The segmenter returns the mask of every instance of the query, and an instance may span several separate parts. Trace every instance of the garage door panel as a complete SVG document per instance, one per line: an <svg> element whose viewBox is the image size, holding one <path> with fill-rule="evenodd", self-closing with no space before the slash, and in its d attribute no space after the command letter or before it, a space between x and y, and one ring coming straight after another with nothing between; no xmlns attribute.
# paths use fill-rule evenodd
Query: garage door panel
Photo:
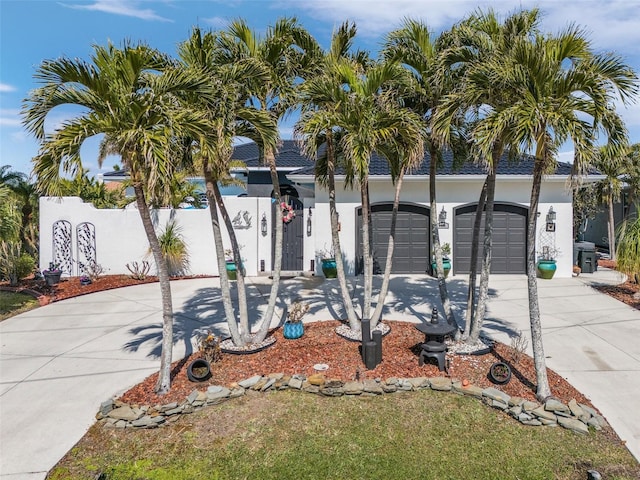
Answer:
<svg viewBox="0 0 640 480"><path fill-rule="evenodd" d="M492 273L525 273L526 241L526 218L527 212L526 208L514 205L496 203L494 207L492 245ZM475 217L475 206L467 206L460 209L456 212L454 222L454 267L455 273L468 273L470 269L470 262L473 233L473 225ZM481 225L479 241L482 246L484 236L484 225ZM482 249L481 247L478 262L478 269L480 269L482 258Z"/></svg>
<svg viewBox="0 0 640 480"><path fill-rule="evenodd" d="M400 206L396 222L395 244L393 262L392 273L423 273L427 270L429 261L428 248L428 242L429 220L428 211L425 207L406 204ZM374 260L374 264L382 274L385 265L387 249L392 216L391 205L387 204L372 205L371 219L373 231L372 236ZM361 241L362 237L362 217L358 211L357 220L357 228L356 249L358 257L362 257Z"/></svg>

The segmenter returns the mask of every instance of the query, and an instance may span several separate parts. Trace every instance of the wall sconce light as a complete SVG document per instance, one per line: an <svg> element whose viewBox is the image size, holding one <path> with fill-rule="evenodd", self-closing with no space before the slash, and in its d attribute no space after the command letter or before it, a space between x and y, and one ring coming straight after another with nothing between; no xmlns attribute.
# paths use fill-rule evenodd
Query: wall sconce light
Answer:
<svg viewBox="0 0 640 480"><path fill-rule="evenodd" d="M556 213L551 206L546 216L546 231L549 232L555 232L555 227Z"/></svg>
<svg viewBox="0 0 640 480"><path fill-rule="evenodd" d="M551 206L546 217L547 224L548 223L557 221L556 220L556 212L554 211L552 206Z"/></svg>
<svg viewBox="0 0 640 480"><path fill-rule="evenodd" d="M312 218L312 212L311 207L309 207L308 212L307 222L306 227L306 232L307 236L311 236L312 232L312 221L311 216Z"/></svg>
<svg viewBox="0 0 640 480"><path fill-rule="evenodd" d="M260 222L261 226L261 233L263 237L267 235L267 222L266 215L264 212L263 214Z"/></svg>
<svg viewBox="0 0 640 480"><path fill-rule="evenodd" d="M438 215L438 227L441 228L445 228L445 229L449 227L449 224L446 222L447 218L447 213L443 207L441 211Z"/></svg>

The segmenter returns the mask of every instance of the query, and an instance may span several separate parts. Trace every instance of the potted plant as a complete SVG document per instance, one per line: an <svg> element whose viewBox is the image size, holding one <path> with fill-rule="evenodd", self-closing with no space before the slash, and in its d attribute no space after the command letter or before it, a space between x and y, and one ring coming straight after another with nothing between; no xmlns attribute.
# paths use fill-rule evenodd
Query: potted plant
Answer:
<svg viewBox="0 0 640 480"><path fill-rule="evenodd" d="M283 333L284 338L291 339L296 339L302 337L304 333L304 326L302 322L302 317L309 311L309 305L299 301L297 301L292 303L288 310L287 319L284 324Z"/></svg>
<svg viewBox="0 0 640 480"><path fill-rule="evenodd" d="M556 258L559 252L555 247L549 246L542 246L542 253L538 259L536 266L537 270L537 277L544 279L552 279L554 275L557 268L556 262Z"/></svg>
<svg viewBox="0 0 640 480"><path fill-rule="evenodd" d="M509 365L503 362L494 362L490 367L488 375L490 380L494 383L502 385L509 382L512 374Z"/></svg>
<svg viewBox="0 0 640 480"><path fill-rule="evenodd" d="M445 243L441 245L441 249L443 257L443 265L444 277L447 277L451 269L451 262L450 258L451 250L449 243ZM432 269L434 276L437 274L437 265L434 257L432 264Z"/></svg>
<svg viewBox="0 0 640 480"><path fill-rule="evenodd" d="M91 278L88 275L84 274L80 276L79 281L82 286L85 286L91 284L92 282Z"/></svg>
<svg viewBox="0 0 640 480"><path fill-rule="evenodd" d="M237 270L236 265L234 259L233 252L230 248L225 251L225 257L226 267L227 273L229 280L237 280ZM242 268L242 262L241 265ZM244 268L243 271L244 274Z"/></svg>
<svg viewBox="0 0 640 480"><path fill-rule="evenodd" d="M50 286L57 285L60 281L61 276L62 272L58 265L53 262L49 262L49 268L42 272L46 282Z"/></svg>
<svg viewBox="0 0 640 480"><path fill-rule="evenodd" d="M321 266L324 276L329 279L337 277L337 269L334 251L333 248L329 249L325 248L317 251L317 255L321 262Z"/></svg>

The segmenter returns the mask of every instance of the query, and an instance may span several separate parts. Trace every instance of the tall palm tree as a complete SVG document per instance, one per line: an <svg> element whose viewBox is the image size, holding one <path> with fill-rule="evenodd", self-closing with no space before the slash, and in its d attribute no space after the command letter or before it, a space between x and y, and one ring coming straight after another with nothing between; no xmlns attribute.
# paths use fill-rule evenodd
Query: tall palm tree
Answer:
<svg viewBox="0 0 640 480"><path fill-rule="evenodd" d="M619 155L626 146L627 136L622 120L611 107L616 97L620 97L625 103L638 93L638 80L636 74L617 57L611 54L594 55L582 31L572 26L559 34L546 36L537 35L535 40L518 39L511 55L504 62L492 64L497 83L517 92L513 104L497 112L488 119L485 138L480 141L488 148L501 138L507 125L508 143L517 143L534 152L535 156L527 231L527 272L530 322L537 384L536 396L541 400L551 395L545 364L535 265L536 226L540 189L543 176L555 168L557 148L569 139L573 142L575 151L574 170L577 175L589 168L594 143L600 133L606 135L613 155Z"/></svg>
<svg viewBox="0 0 640 480"><path fill-rule="evenodd" d="M96 135L104 135L98 159L101 165L107 154L119 154L123 165L129 171L139 213L156 263L162 297L162 348L159 376L156 391L161 394L169 392L173 336L173 312L169 277L147 203L155 198L168 196L167 181L179 167L180 158L174 140L188 135L195 136L206 131L209 125L199 114L180 107L175 94L187 91L198 91L202 95L208 94L203 79L190 76L174 68L169 58L143 44L133 45L126 43L122 48L95 46L90 62L65 58L43 61L34 77L43 85L30 93L23 106L24 125L41 143L39 154L34 159L34 170L43 194L58 195L60 191L60 179L63 174L82 175L80 150L85 140ZM64 123L50 135L44 132L44 124L46 116L57 107L66 104L78 105L84 108L84 113Z"/></svg>
<svg viewBox="0 0 640 480"><path fill-rule="evenodd" d="M300 78L312 58L317 55L317 44L305 29L301 27L295 18L282 18L269 28L264 36L260 36L243 20L234 20L217 38L216 62L220 64L233 64L245 61L256 61L269 75L245 79L250 95L248 105L257 110L272 115L275 121L279 121L296 106L295 81ZM273 280L264 321L257 334L258 337L265 336L274 313L281 279L283 231L282 210L275 207L275 246ZM276 206L281 205L281 194L276 162L276 148L271 144L259 144L264 162L268 166L273 186L273 194Z"/></svg>
<svg viewBox="0 0 640 480"><path fill-rule="evenodd" d="M501 22L493 10L475 12L455 27L446 36L447 49L443 54L443 65L454 71L457 78L457 86L444 99L434 117L434 128L440 141L449 145L452 128L455 119L463 116L471 122L468 135L471 142L470 150L473 161L484 165L488 172L478 203L474 225L466 318L464 336L467 342L473 344L477 342L485 316L491 264L494 199L498 164L508 146L510 156L515 156L516 146L507 144L508 124L500 135L494 135L495 141L490 145L480 142L484 137L488 119L495 113L510 105L516 92L503 83L498 83L493 72L493 65L509 57L515 41L520 38L529 38L536 32L539 16L538 10L515 12ZM480 224L484 215L484 232L482 266L476 305L473 309L475 295Z"/></svg>
<svg viewBox="0 0 640 480"><path fill-rule="evenodd" d="M302 150L308 157L316 160L316 180L328 189L332 246L336 262L338 283L351 330L357 331L359 326L352 300L352 295L348 288L344 266L338 224L335 177L336 162L340 155L336 151L341 133L336 127L336 118L342 97L340 76L336 67L337 63L350 58L363 66L367 59L358 53L352 54L350 50L357 31L355 24L346 21L333 33L330 47L327 52L317 51L318 56L308 70L305 80L300 87L300 99L302 114L294 129L294 134L298 139ZM324 153L320 154L321 146L325 147Z"/></svg>
<svg viewBox="0 0 640 480"><path fill-rule="evenodd" d="M211 219L225 314L234 345L241 347L253 342L260 343L266 336L271 319L265 316L256 336L251 335L245 285L238 244L231 220L217 183L230 181L230 169L236 165L231 160L234 138L241 135L253 138L269 148L275 148L277 137L277 128L272 116L268 112L257 110L246 105L250 92L245 88L243 80L247 78L262 78L269 81L269 72L258 62L251 58L231 64L218 64L216 36L211 32L203 34L199 28L194 28L191 37L179 46L179 54L185 68L193 69L206 77L215 94L212 99L190 96L184 100L204 111L214 127L205 135L192 142L194 165L199 165L205 179L207 197L209 201ZM220 216L225 224L229 235L236 264L239 320L236 319L231 298L231 291L225 263Z"/></svg>
<svg viewBox="0 0 640 480"><path fill-rule="evenodd" d="M443 265L443 255L440 243L437 217L436 172L441 153L436 142L431 133L430 123L438 108L440 102L450 87L450 79L440 67L441 49L437 41L424 23L406 18L402 27L388 34L383 51L385 57L401 63L413 76L415 82L414 95L407 101L412 109L425 120L425 135L427 139L430 160L429 175L430 228L432 249L435 257L437 278L441 300L447 321L458 328L458 323L452 310L446 284ZM456 337L460 334L456 327Z"/></svg>
<svg viewBox="0 0 640 480"><path fill-rule="evenodd" d="M422 125L418 116L403 106L401 101L402 87L407 81L406 71L394 62L376 62L362 71L361 65L355 62L343 61L336 64L337 76L342 79L340 87L341 97L335 119L336 127L342 131L339 142L339 149L342 153L346 188L358 186L361 193L362 217L362 246L364 265L364 292L362 318L371 320L371 328L375 327L378 320L371 313L373 274L373 259L370 247L370 225L369 166L371 157L375 152L387 158L395 177L399 174L401 166L411 169L423 156L423 144ZM385 275L388 279L391 265L388 260Z"/></svg>
<svg viewBox="0 0 640 480"><path fill-rule="evenodd" d="M606 145L598 148L592 161L593 165L605 178L597 182L594 186L595 192L600 201L605 202L607 206L608 218L607 224L609 252L611 260L616 261L616 231L614 213L614 202L620 201L624 184L624 174L628 171L630 158L627 150L623 151L619 156L614 154L615 149L610 148Z"/></svg>

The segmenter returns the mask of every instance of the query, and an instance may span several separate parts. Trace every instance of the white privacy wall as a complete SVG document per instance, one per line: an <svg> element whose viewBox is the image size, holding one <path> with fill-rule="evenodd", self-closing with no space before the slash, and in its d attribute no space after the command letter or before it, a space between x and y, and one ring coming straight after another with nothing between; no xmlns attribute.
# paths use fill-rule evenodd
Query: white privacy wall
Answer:
<svg viewBox="0 0 640 480"><path fill-rule="evenodd" d="M125 264L148 259L155 274L155 267L152 257L148 255L148 243L139 213L134 204L124 209L98 209L76 197L41 197L40 202L40 270L46 269L53 258L53 223L62 219L70 222L72 230L71 246L74 260L78 251L76 227L83 222L90 222L95 226L96 260L110 274L129 274ZM225 197L225 203L233 220L239 212L241 217L250 219L250 225L243 219L235 230L246 270L248 275L257 275L261 260L265 260L265 265L271 266L271 198ZM170 219L175 219L188 248L191 275L217 275L218 271L209 209L161 209L151 211L157 233L163 230ZM267 235L262 237L260 223L263 213L267 220ZM231 247L226 229L222 224L225 249ZM78 275L75 262L72 275Z"/></svg>

